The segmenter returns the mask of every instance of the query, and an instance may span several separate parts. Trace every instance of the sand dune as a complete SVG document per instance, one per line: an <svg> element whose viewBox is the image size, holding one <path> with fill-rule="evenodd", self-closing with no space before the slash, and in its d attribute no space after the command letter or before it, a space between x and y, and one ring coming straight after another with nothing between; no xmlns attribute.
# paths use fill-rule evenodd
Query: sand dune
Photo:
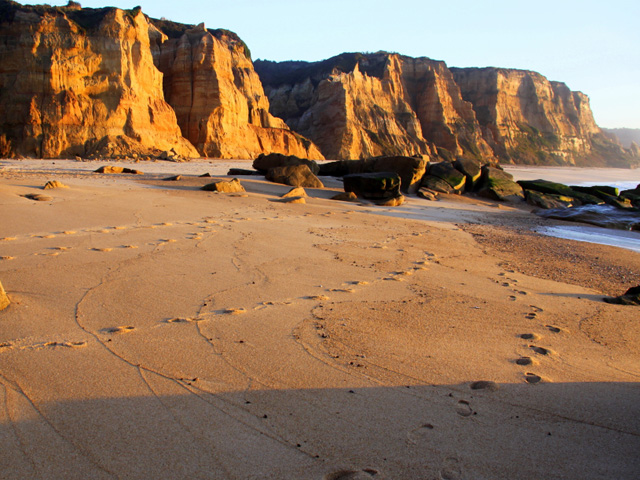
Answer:
<svg viewBox="0 0 640 480"><path fill-rule="evenodd" d="M249 177L242 180L248 194L243 197L199 191L198 186L212 180L186 176L182 182L161 182L162 171L148 179L96 175L87 171L27 172L13 167L0 172L0 278L13 303L0 314L0 463L3 478L422 479L636 478L640 470L640 346L637 308L602 303L604 289L624 291L640 271L640 254L549 237L547 264L536 265L521 247L538 238L523 232L532 220L528 211L457 198L432 203L411 197L407 206L391 209L327 200L332 192L308 190L307 204L274 203L289 188ZM579 259L598 255L604 282L590 284ZM24 198L55 178L71 188L47 190L53 201L39 202ZM498 243L506 228L520 248L506 249ZM553 265L562 265L563 276L548 274ZM571 249L578 260L568 262L563 249Z"/></svg>

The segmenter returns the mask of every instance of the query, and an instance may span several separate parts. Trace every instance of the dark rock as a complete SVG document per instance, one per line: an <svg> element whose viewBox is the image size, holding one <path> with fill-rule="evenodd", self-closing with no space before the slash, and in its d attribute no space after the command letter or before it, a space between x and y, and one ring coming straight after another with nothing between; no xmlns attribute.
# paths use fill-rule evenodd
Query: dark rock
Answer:
<svg viewBox="0 0 640 480"><path fill-rule="evenodd" d="M263 174L255 170L236 168L231 168L227 173L227 175L232 176L238 176L242 175L246 176L255 175L261 175Z"/></svg>
<svg viewBox="0 0 640 480"><path fill-rule="evenodd" d="M524 198L524 194L521 186L517 183L513 181L513 176L499 168L488 166L483 166L481 178L479 184L478 195L494 200L503 201L516 201Z"/></svg>
<svg viewBox="0 0 640 480"><path fill-rule="evenodd" d="M279 183L296 187L323 188L323 184L309 168L306 164L288 165L287 166L272 168L267 171L265 176L267 180L277 183Z"/></svg>
<svg viewBox="0 0 640 480"><path fill-rule="evenodd" d="M427 172L428 176L435 176L445 181L456 191L463 192L466 182L466 176L455 168L452 163L444 161L439 163L431 164Z"/></svg>
<svg viewBox="0 0 640 480"><path fill-rule="evenodd" d="M340 177L351 174L369 173L392 172L397 173L401 179L401 190L410 193L415 193L418 189L422 178L425 173L428 162L422 158L402 156L382 156L368 159L358 160L347 160L325 163L320 165L320 175Z"/></svg>
<svg viewBox="0 0 640 480"><path fill-rule="evenodd" d="M399 206L405 203L406 198L402 195L398 195L398 196L382 200L374 200L374 204L378 206L382 206L391 207Z"/></svg>
<svg viewBox="0 0 640 480"><path fill-rule="evenodd" d="M175 175L177 176L173 176L166 178L162 179L165 181L179 181L183 178L182 177L181 175Z"/></svg>
<svg viewBox="0 0 640 480"><path fill-rule="evenodd" d="M234 193L245 192L245 190L238 179L235 178L230 181L220 181L205 185L200 189L207 191L211 191L223 193Z"/></svg>
<svg viewBox="0 0 640 480"><path fill-rule="evenodd" d="M211 174L207 172L201 175L199 175L199 178L211 178Z"/></svg>
<svg viewBox="0 0 640 480"><path fill-rule="evenodd" d="M621 192L619 198L625 199L629 200L634 207L639 208L640 208L640 189L636 189L632 190L626 190Z"/></svg>
<svg viewBox="0 0 640 480"><path fill-rule="evenodd" d="M455 193L455 191L451 185L445 181L438 177L428 175L423 178L421 186L421 190L424 188L440 193L444 193L448 194Z"/></svg>
<svg viewBox="0 0 640 480"><path fill-rule="evenodd" d="M640 286L636 286L628 289L624 294L617 297L607 297L603 299L606 302L612 304L629 305L633 305L640 306Z"/></svg>
<svg viewBox="0 0 640 480"><path fill-rule="evenodd" d="M264 175L270 170L274 168L283 167L302 165L306 165L314 175L318 175L320 169L316 161L300 158L293 155L285 155L277 153L272 153L270 154L261 154L255 159L252 166L257 170Z"/></svg>
<svg viewBox="0 0 640 480"><path fill-rule="evenodd" d="M541 210L536 212L539 216L569 221L582 222L606 228L610 228L628 230L640 230L640 210L636 209L622 209L609 205L584 205L582 206L569 208L546 210Z"/></svg>
<svg viewBox="0 0 640 480"><path fill-rule="evenodd" d="M569 187L574 190L582 193L586 193L604 199L601 195L617 197L619 196L619 189L615 187L604 185L598 185L596 186L573 186Z"/></svg>
<svg viewBox="0 0 640 480"><path fill-rule="evenodd" d="M480 179L481 175L481 168L482 166L480 162L472 158L461 157L457 159L454 163L454 167L459 171L465 175L466 179L466 189L471 190L475 186L476 182Z"/></svg>
<svg viewBox="0 0 640 480"><path fill-rule="evenodd" d="M370 199L388 199L400 196L400 185L401 181L399 175L393 172L380 172L378 173L372 173L352 174L344 176L344 186L345 192L353 192L359 197Z"/></svg>
<svg viewBox="0 0 640 480"><path fill-rule="evenodd" d="M528 204L537 207L545 209L551 209L566 208L578 205L580 205L580 202L576 203L575 198L558 195L547 194L530 190L525 190L525 198Z"/></svg>
<svg viewBox="0 0 640 480"><path fill-rule="evenodd" d="M577 187L570 187L566 185L541 179L528 181L522 180L517 182L524 190L534 191L546 194L570 197L578 201L573 203L576 205L583 204L600 204L604 203L601 198L588 192L579 191Z"/></svg>

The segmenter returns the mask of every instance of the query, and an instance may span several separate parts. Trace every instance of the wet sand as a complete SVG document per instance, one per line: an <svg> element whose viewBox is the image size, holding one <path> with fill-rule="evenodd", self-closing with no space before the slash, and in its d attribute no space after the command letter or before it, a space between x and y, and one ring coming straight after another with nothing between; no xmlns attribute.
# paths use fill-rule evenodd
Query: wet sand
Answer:
<svg viewBox="0 0 640 480"><path fill-rule="evenodd" d="M436 203L410 197L407 205L393 209L328 200L335 189L309 190L306 205L274 202L290 188L255 177L241 177L247 194L218 194L197 190L212 179L188 177L178 183L161 180L171 174L212 170L216 166L160 163L154 174L113 176L89 173L100 165L78 162L78 168L24 170L4 161L0 173L0 279L12 302L0 315L0 434L2 478L425 479L636 478L640 470L640 341L638 308L602 303L603 294L621 293L639 281L640 253L532 234L535 226L559 224L530 215L530 210L453 196ZM42 185L56 178L71 188L42 191ZM50 201L33 201L22 196L37 193L52 197ZM153 164L135 167L149 172Z"/></svg>

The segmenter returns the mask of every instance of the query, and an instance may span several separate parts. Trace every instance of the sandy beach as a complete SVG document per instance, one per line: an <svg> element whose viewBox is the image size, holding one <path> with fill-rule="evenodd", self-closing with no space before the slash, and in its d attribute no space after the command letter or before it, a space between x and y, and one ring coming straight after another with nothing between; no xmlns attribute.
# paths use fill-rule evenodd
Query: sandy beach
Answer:
<svg viewBox="0 0 640 480"><path fill-rule="evenodd" d="M603 303L604 295L617 295L640 283L640 253L540 235L533 228L563 224L534 216L528 208L451 195L435 203L411 196L403 207L391 208L329 200L341 188L338 181L326 181L328 189L309 189L305 205L277 201L290 187L266 182L263 177L240 177L247 194L216 194L198 189L244 162L132 163L146 175L102 175L91 172L106 162L0 162L0 280L12 303L0 313L0 477L4 479L445 479L634 479L640 477L640 308ZM59 180L70 188L41 190L48 180ZM25 198L26 193L47 195L43 202ZM179 173L185 177L172 183L161 179Z"/></svg>

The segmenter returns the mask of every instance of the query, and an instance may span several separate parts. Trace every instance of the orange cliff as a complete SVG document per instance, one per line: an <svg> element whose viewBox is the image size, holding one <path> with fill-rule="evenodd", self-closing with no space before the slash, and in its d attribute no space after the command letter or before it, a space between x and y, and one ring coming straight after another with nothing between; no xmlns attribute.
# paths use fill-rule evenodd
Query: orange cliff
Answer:
<svg viewBox="0 0 640 480"><path fill-rule="evenodd" d="M135 157L158 157L169 151L175 157L191 158L199 156L254 158L261 153L279 152L319 159L323 156L310 141L291 131L284 122L268 114L269 105L249 57L244 51L242 42L231 32L205 30L182 25L176 38L176 24L148 19L139 9L123 10L111 7L96 9L74 7L24 6L12 1L0 0L0 156L48 158L82 156Z"/></svg>
<svg viewBox="0 0 640 480"><path fill-rule="evenodd" d="M271 104L271 113L285 119L293 129L313 140L328 158L347 159L364 158L377 155L424 155L451 158L464 155L492 159L492 151L483 139L471 105L462 99L460 92L444 63L426 59L415 59L395 54L378 53L374 54L343 54L321 62L256 62L256 68L262 79Z"/></svg>
<svg viewBox="0 0 640 480"><path fill-rule="evenodd" d="M549 81L538 73L509 69L448 68L444 62L383 52L372 54L347 53L319 62L282 62L256 61L255 67L262 80L271 105L271 113L284 119L291 128L314 141L328 158L351 159L379 155L425 155L438 160L471 157L486 162L519 163L546 165L584 165L626 167L640 165L640 156L631 149L627 150L602 132L594 121L587 95L572 91L563 83Z"/></svg>
<svg viewBox="0 0 640 480"><path fill-rule="evenodd" d="M254 158L262 152L278 152L313 159L323 159L321 153L310 141L291 131L284 121L269 114L269 104L249 56L247 47L234 33L223 30L208 30L202 24L192 28L188 26L165 21L153 21L159 28L170 35L168 41L157 40L157 67L163 72L166 99L176 112L178 123L184 135L203 156L229 158Z"/></svg>
<svg viewBox="0 0 640 480"><path fill-rule="evenodd" d="M524 70L495 68L452 68L453 76L460 87L464 98L473 104L485 138L502 161L521 164L618 166L623 167L637 164L640 158L631 150L627 150L603 133L594 120L587 96L581 92L571 91L564 83L551 81L538 73Z"/></svg>

